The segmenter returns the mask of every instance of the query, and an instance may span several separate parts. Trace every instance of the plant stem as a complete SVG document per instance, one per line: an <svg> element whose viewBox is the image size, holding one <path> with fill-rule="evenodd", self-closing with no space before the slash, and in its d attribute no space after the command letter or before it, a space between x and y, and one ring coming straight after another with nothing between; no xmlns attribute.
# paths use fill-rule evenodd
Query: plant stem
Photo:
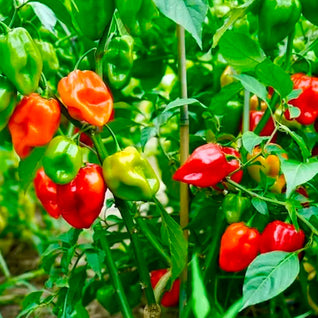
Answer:
<svg viewBox="0 0 318 318"><path fill-rule="evenodd" d="M187 98L187 87L186 64L185 39L185 31L183 27L177 24L178 52L178 75L180 87L181 98ZM183 105L180 110L180 163L181 165L185 162L188 157L189 153L189 124L188 105ZM181 182L180 185L180 226L184 229L183 233L186 240L188 240L189 233L186 228L189 222L189 194L188 185ZM181 316L186 303L186 297L183 296L186 295L187 272L187 268L186 266L180 276L181 284L181 290L180 295L182 296L180 304L181 312Z"/></svg>
<svg viewBox="0 0 318 318"><path fill-rule="evenodd" d="M131 239L132 244L134 249L136 260L139 271L140 279L144 290L148 305L156 304L155 298L151 284L150 277L145 258L144 257L143 252L138 236L138 230L134 222L133 218L131 214L135 208L130 202L117 198L115 198L115 205L119 210L123 219Z"/></svg>
<svg viewBox="0 0 318 318"><path fill-rule="evenodd" d="M111 281L112 281L117 296L118 296L121 309L123 316L127 318L133 318L133 315L125 293L120 279L113 259L111 254L111 250L106 236L102 227L100 223L98 223L95 228L96 234L98 234L102 248L106 255L106 262L107 268L109 272Z"/></svg>
<svg viewBox="0 0 318 318"><path fill-rule="evenodd" d="M245 89L244 92L244 100L243 117L243 133L249 131L249 125L250 127L249 121L250 107L249 102L250 96L250 92Z"/></svg>
<svg viewBox="0 0 318 318"><path fill-rule="evenodd" d="M171 259L170 257L165 251L155 235L150 231L148 226L144 219L140 217L135 218L137 225L138 225L142 232L148 240L148 241L157 251L163 259L164 259L168 266L171 266Z"/></svg>
<svg viewBox="0 0 318 318"><path fill-rule="evenodd" d="M95 146L97 153L98 156L101 164L103 164L103 162L108 155L107 151L104 145L100 135L98 132L97 134L94 132L90 134L90 136Z"/></svg>
<svg viewBox="0 0 318 318"><path fill-rule="evenodd" d="M273 204L280 205L286 207L286 202L280 201L266 197L260 195L254 192L247 189L239 184L235 182L229 178L226 178L226 182L227 182L236 188L248 194L253 197L255 197Z"/></svg>
<svg viewBox="0 0 318 318"><path fill-rule="evenodd" d="M11 275L6 263L0 250L0 267L6 279L9 279Z"/></svg>

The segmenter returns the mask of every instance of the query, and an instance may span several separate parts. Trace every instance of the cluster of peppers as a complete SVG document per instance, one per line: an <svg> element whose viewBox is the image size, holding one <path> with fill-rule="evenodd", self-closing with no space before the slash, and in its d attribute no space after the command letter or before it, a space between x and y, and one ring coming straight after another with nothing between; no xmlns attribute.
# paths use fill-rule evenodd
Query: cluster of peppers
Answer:
<svg viewBox="0 0 318 318"><path fill-rule="evenodd" d="M228 226L222 236L221 241L219 255L219 265L222 270L229 272L237 272L245 269L256 257L260 253L265 253L273 251L278 251L293 252L303 248L305 241L305 233L300 229L297 231L294 225L283 222L283 221L276 220L267 224L261 235L256 228L251 228L242 222L234 223Z"/></svg>
<svg viewBox="0 0 318 318"><path fill-rule="evenodd" d="M113 100L110 90L103 81L95 72L75 70L59 81L57 88L60 100L40 96L36 91L39 85L41 73L52 66L58 69L58 60L52 62L49 66L43 63L46 52L51 49L46 43L33 40L27 30L20 28L10 29L1 23L2 32L0 36L0 55L10 60L15 67L11 68L10 63L1 65L1 70L4 75L0 77L0 95L1 105L0 112L1 116L0 129L8 125L15 151L23 159L30 155L34 147L47 146L42 162L42 166L38 171L34 180L34 184L37 196L49 214L55 218L61 216L71 225L76 228L88 228L98 216L103 206L107 186L116 197L127 200L151 200L159 188L159 180L148 161L142 157L134 147L129 147L106 158L103 164L103 168L95 164L83 163L82 151L73 138L61 135L54 137L60 124L61 112L60 102L66 107L70 116L81 122L99 127L103 126L113 117ZM116 80L112 84L118 88L119 82L126 83L132 61L132 44L129 38L122 39L114 38L109 48L105 63L109 66L108 71ZM125 65L126 78L120 70L114 67L118 59L123 58L120 54L124 54L129 63ZM18 103L17 90L23 97Z"/></svg>

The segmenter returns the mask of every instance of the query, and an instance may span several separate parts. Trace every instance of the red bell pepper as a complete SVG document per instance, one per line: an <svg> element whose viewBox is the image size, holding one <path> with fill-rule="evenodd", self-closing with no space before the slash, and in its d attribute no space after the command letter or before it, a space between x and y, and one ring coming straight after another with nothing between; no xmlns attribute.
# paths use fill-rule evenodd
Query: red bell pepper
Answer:
<svg viewBox="0 0 318 318"><path fill-rule="evenodd" d="M261 111L255 110L251 110L250 113L250 131L254 131L256 127L260 121L263 116L265 112L266 111L259 110ZM275 125L273 120L271 116L260 133L260 136L271 136L271 135L275 129ZM276 134L271 141L275 142L276 136Z"/></svg>
<svg viewBox="0 0 318 318"><path fill-rule="evenodd" d="M180 279L176 279L173 283L171 289L163 294L162 298L161 299L161 305L165 307L173 307L178 306L179 302L180 284ZM159 269L151 272L150 275L151 282L152 288L156 288L155 287L163 275L167 273L167 269Z"/></svg>
<svg viewBox="0 0 318 318"><path fill-rule="evenodd" d="M229 272L236 272L240 271L244 269L252 262L259 252L260 240L260 235L257 229L246 226L242 221L238 223L233 223L229 225L223 234L221 240L219 258L219 265L222 270Z"/></svg>
<svg viewBox="0 0 318 318"><path fill-rule="evenodd" d="M304 245L305 239L305 235L301 228L298 232L293 225L277 220L276 220L268 224L267 225L261 235L261 240L260 249L261 253L264 253L272 251L279 251L292 252L302 248Z"/></svg>
<svg viewBox="0 0 318 318"><path fill-rule="evenodd" d="M232 148L228 147L222 147L220 144L209 143L196 148L193 152L182 166L177 170L173 176L173 180L179 181L201 187L213 187L236 169L240 167L240 161L232 158L228 160L226 156L233 156L238 158L240 157L239 153ZM231 176L231 179L237 182L240 182L242 177L242 171L238 171Z"/></svg>
<svg viewBox="0 0 318 318"><path fill-rule="evenodd" d="M102 175L102 168L95 164L86 163L86 166L82 167L75 178L70 183L62 185L60 184L55 184L48 176L47 177L42 167L37 173L34 183L37 196L48 213L53 217L57 218L61 215L70 225L76 228L89 228L98 216L104 204L105 193L107 188Z"/></svg>
<svg viewBox="0 0 318 318"><path fill-rule="evenodd" d="M295 99L290 100L288 103L300 109L300 115L294 119L298 122L303 125L309 125L314 123L318 116L318 77L311 77L301 73L297 73L290 76L294 84L294 89L301 89L302 93ZM290 116L288 109L285 113L286 118L289 120Z"/></svg>

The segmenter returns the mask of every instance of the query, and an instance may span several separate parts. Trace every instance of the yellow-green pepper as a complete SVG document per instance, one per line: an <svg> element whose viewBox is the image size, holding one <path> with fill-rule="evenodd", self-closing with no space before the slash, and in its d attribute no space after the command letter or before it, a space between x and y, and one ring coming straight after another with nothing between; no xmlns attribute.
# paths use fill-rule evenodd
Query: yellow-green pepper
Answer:
<svg viewBox="0 0 318 318"><path fill-rule="evenodd" d="M140 154L134 147L130 146L121 151L107 157L103 163L103 172L104 178L108 187L112 192L114 196L124 200L141 201L149 201L157 192L159 188L159 179L148 161L140 155Z"/></svg>

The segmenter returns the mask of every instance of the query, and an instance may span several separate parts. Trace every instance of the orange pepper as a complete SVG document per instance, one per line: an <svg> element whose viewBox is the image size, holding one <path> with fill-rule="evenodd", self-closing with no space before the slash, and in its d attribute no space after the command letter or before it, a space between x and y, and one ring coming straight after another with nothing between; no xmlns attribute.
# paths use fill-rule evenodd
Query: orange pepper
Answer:
<svg viewBox="0 0 318 318"><path fill-rule="evenodd" d="M105 125L109 120L111 116L113 107L113 101L110 90L107 87L103 81L95 72L88 70L83 71L79 70L73 70L68 76L61 79L58 84L58 92L61 99L67 108L70 115L75 119L86 122L92 125L101 126Z"/></svg>
<svg viewBox="0 0 318 318"><path fill-rule="evenodd" d="M280 171L280 162L278 156L273 154L270 154L265 157L261 155L256 158L252 163L252 164L247 167L248 172L252 179L258 182L262 181L261 180L261 171L265 175L276 180L270 188L270 191L276 193L281 193L286 183L284 175ZM250 154L247 155L247 159L249 160L253 157L261 153L261 148L258 146L254 148L252 155ZM283 153L282 156L287 159L287 154Z"/></svg>
<svg viewBox="0 0 318 318"><path fill-rule="evenodd" d="M35 92L22 99L16 107L14 112L10 119L8 126L10 131L14 148L18 155L22 158L24 158L29 155L33 147L42 146L50 142L59 126L61 114L58 101L54 99L45 99Z"/></svg>

